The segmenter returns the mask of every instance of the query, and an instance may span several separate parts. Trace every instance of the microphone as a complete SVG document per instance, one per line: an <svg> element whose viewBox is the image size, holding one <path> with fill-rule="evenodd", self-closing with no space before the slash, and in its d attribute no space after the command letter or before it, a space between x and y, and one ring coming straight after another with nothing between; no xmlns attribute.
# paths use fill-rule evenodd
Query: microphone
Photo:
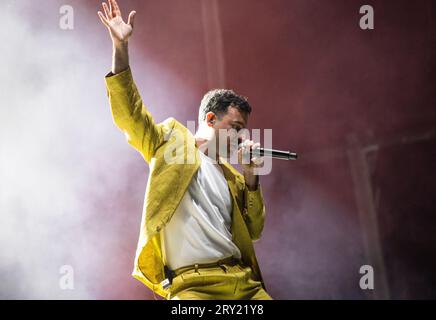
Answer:
<svg viewBox="0 0 436 320"><path fill-rule="evenodd" d="M275 159L290 160L297 160L298 156L297 153L288 151L277 150L273 149L268 149L260 147L260 148L251 151L251 154L255 156L262 156L271 157Z"/></svg>
<svg viewBox="0 0 436 320"><path fill-rule="evenodd" d="M280 150L270 149L259 147L259 148L252 150L250 150L250 156L259 156L270 157L275 159L290 160L297 160L298 156L297 153L288 151L284 151ZM240 146L238 147L245 147L244 143L242 143L238 145Z"/></svg>

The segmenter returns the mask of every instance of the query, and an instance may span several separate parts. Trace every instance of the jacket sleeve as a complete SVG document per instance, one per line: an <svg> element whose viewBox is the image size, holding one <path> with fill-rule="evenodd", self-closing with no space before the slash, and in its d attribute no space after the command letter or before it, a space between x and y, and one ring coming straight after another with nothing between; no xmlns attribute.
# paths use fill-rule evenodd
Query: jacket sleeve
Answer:
<svg viewBox="0 0 436 320"><path fill-rule="evenodd" d="M155 124L154 120L143 103L135 83L133 79L130 67L124 71L115 75L111 73L107 74L105 78L106 86L110 104L112 116L115 124L119 129L125 133L128 143L141 153L148 163L154 155L157 148L165 141L168 127L161 124Z"/></svg>
<svg viewBox="0 0 436 320"><path fill-rule="evenodd" d="M264 227L265 213L265 209L262 192L260 183L255 191L249 191L246 185L244 191L245 206L243 214L243 217L247 226L252 240L255 241L260 239Z"/></svg>

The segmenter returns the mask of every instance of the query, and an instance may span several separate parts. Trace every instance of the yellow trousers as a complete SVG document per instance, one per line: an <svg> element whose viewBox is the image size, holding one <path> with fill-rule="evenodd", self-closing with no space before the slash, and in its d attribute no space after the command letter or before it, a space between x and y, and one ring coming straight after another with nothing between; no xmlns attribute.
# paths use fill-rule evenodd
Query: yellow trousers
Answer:
<svg viewBox="0 0 436 320"><path fill-rule="evenodd" d="M234 265L226 264L221 264L220 266L206 267L199 267L188 270L174 277L170 291L166 299L169 300L273 300L263 288L260 281L256 281L252 279L252 272L250 267L238 264Z"/></svg>

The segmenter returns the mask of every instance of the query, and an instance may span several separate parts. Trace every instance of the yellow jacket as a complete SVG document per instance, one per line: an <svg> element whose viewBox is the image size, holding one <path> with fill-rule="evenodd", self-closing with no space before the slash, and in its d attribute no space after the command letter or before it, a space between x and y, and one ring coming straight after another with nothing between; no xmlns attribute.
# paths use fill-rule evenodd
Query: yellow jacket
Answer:
<svg viewBox="0 0 436 320"><path fill-rule="evenodd" d="M110 103L112 115L116 126L124 132L128 141L143 157L150 167L150 172L147 184L140 233L132 275L152 290L163 297L167 297L168 291L162 287L161 283L165 278L161 247L161 230L171 218L188 187L201 162L194 136L189 130L174 118L169 118L157 125L143 103L133 79L130 68L120 73L115 75L110 73L105 78L107 91ZM249 191L245 184L244 177L224 159L220 158L223 163L222 167L230 190L233 205L231 230L235 244L239 247L244 262L252 268L254 277L265 287L257 261L252 242L260 238L264 226L265 210L260 184L256 191ZM183 164L165 161L164 153L169 146L176 151L174 157L182 160ZM189 150L190 147L192 152L176 152Z"/></svg>

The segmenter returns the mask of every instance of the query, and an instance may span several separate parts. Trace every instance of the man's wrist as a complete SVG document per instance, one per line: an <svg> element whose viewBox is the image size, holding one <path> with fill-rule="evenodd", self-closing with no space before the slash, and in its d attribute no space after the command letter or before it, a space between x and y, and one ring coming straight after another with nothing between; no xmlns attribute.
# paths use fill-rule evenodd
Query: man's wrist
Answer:
<svg viewBox="0 0 436 320"><path fill-rule="evenodd" d="M259 176L254 174L253 171L249 170L244 170L244 178L246 186L247 186L248 190L253 191L257 190L257 188L259 184Z"/></svg>
<svg viewBox="0 0 436 320"><path fill-rule="evenodd" d="M257 191L259 184L251 185L246 184L247 189L250 191Z"/></svg>
<svg viewBox="0 0 436 320"><path fill-rule="evenodd" d="M117 74L122 72L128 69L129 65L128 45L128 41L120 41L118 40L113 42L113 53L112 72L113 74Z"/></svg>
<svg viewBox="0 0 436 320"><path fill-rule="evenodd" d="M113 48L116 49L127 49L128 47L128 40L113 40Z"/></svg>

